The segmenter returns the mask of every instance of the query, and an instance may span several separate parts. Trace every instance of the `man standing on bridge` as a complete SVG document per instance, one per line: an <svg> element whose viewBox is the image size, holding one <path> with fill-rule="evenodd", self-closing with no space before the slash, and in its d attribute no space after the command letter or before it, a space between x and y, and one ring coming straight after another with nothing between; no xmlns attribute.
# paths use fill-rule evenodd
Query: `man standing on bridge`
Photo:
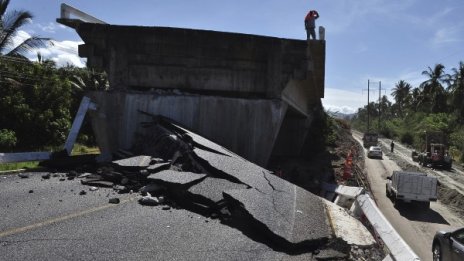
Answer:
<svg viewBox="0 0 464 261"><path fill-rule="evenodd" d="M311 39L310 38L311 35L314 40L316 39L315 26L315 20L319 18L319 15L317 11L315 10L310 10L306 16L304 22L305 20L305 27L307 34L307 40Z"/></svg>

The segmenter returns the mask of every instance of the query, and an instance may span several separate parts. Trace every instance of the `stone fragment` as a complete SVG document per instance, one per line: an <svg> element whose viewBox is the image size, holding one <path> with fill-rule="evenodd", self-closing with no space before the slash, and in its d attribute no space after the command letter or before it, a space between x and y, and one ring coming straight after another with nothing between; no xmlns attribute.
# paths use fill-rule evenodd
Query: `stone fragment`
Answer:
<svg viewBox="0 0 464 261"><path fill-rule="evenodd" d="M43 174L41 177L44 179L50 179L51 175L50 173L45 173L47 174Z"/></svg>
<svg viewBox="0 0 464 261"><path fill-rule="evenodd" d="M98 187L93 186L89 188L90 191L94 191L98 190Z"/></svg>
<svg viewBox="0 0 464 261"><path fill-rule="evenodd" d="M29 174L27 173L19 173L18 176L23 179L25 178L29 178Z"/></svg>
<svg viewBox="0 0 464 261"><path fill-rule="evenodd" d="M120 203L120 199L118 198L111 198L110 200L109 198L109 203L114 204L119 204Z"/></svg>
<svg viewBox="0 0 464 261"><path fill-rule="evenodd" d="M152 197L149 193L147 196L143 196L143 197L139 199L139 203L142 205L147 205L154 206L159 204L160 203L158 198L156 197Z"/></svg>
<svg viewBox="0 0 464 261"><path fill-rule="evenodd" d="M90 173L84 173L80 175L79 174L78 178L85 178L91 176L89 175L93 175Z"/></svg>
<svg viewBox="0 0 464 261"><path fill-rule="evenodd" d="M114 190L120 193L122 193L127 192L128 188L126 186L118 185L114 185L113 188Z"/></svg>
<svg viewBox="0 0 464 261"><path fill-rule="evenodd" d="M85 195L88 193L86 191L82 190L79 192L79 195Z"/></svg>
<svg viewBox="0 0 464 261"><path fill-rule="evenodd" d="M34 191L33 190L29 190L29 193L33 193Z"/></svg>
<svg viewBox="0 0 464 261"><path fill-rule="evenodd" d="M60 178L59 181L65 181L67 179L65 178Z"/></svg>

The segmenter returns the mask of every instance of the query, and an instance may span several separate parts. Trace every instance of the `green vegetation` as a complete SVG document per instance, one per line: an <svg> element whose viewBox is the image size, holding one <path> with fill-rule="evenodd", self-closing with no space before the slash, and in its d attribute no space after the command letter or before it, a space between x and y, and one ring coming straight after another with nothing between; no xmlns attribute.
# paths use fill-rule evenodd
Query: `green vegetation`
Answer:
<svg viewBox="0 0 464 261"><path fill-rule="evenodd" d="M35 161L31 162L12 163L0 164L0 172L2 171L6 171L22 169L33 169L38 167L39 162Z"/></svg>
<svg viewBox="0 0 464 261"><path fill-rule="evenodd" d="M353 128L363 131L367 131L367 117L369 111L370 125L370 130L376 130L385 137L400 140L401 142L418 148L424 135L424 131L441 131L447 136L450 147L450 152L456 160L464 161L464 63L460 62L457 68L453 68L450 74L446 73L444 65L438 64L433 68L429 67L421 73L429 78L417 87L414 87L402 79L397 83L391 94L396 99L394 103L390 102L384 95L380 102L372 102L364 107L359 109L357 114L352 120L352 124ZM380 109L380 127L379 124L379 107Z"/></svg>
<svg viewBox="0 0 464 261"><path fill-rule="evenodd" d="M0 0L0 31L1 35L0 48L0 148L0 152L33 151L62 146L68 134L74 116L77 110L85 90L105 90L109 87L106 74L83 68L78 68L73 66L59 67L51 60L44 60L41 55L37 54L38 62L32 62L23 56L36 48L54 44L50 39L33 36L17 46L12 46L12 39L20 28L32 19L33 15L26 11L6 11L10 1L6 0ZM85 122L81 130L81 134L78 138L78 142L94 147L94 140L89 123Z"/></svg>

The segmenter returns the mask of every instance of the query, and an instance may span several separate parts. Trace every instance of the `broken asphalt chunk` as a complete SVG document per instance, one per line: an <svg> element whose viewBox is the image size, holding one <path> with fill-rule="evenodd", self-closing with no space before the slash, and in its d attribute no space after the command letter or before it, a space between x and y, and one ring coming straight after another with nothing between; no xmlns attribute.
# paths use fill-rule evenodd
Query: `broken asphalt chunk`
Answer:
<svg viewBox="0 0 464 261"><path fill-rule="evenodd" d="M185 185L198 181L202 179L207 175L205 174L199 174L191 172L182 172L170 170L165 170L158 173L152 174L147 177L147 179L154 181L159 181L170 184L177 185Z"/></svg>
<svg viewBox="0 0 464 261"><path fill-rule="evenodd" d="M132 157L115 161L112 163L119 167L123 168L136 169L140 169L147 168L150 164L151 160L151 156L134 156L136 157Z"/></svg>
<svg viewBox="0 0 464 261"><path fill-rule="evenodd" d="M29 178L29 174L27 173L20 173L17 175L21 178Z"/></svg>
<svg viewBox="0 0 464 261"><path fill-rule="evenodd" d="M151 173L159 172L159 171L168 169L170 167L171 163L167 162L162 162L164 163L156 163L149 166L148 165L147 171Z"/></svg>
<svg viewBox="0 0 464 261"><path fill-rule="evenodd" d="M327 215L321 198L292 184L285 191L285 193L276 191L273 193L265 194L255 189L237 190L233 190L224 192L224 197L232 205L232 215L237 217L237 213L247 222L271 239L278 244L298 247L303 246L311 247L325 243L332 235L332 231L327 220Z"/></svg>

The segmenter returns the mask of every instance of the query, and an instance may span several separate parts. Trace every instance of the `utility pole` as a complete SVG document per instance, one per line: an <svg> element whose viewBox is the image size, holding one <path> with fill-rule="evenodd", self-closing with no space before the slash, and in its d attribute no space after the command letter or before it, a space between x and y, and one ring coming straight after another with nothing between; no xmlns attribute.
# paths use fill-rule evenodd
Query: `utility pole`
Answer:
<svg viewBox="0 0 464 261"><path fill-rule="evenodd" d="M368 83L367 94L368 92L367 101L367 132L371 131L370 130L370 105L369 107L370 99L370 84L378 83L379 91L379 98L378 102L379 110L378 108L379 113L378 120L378 132L380 131L381 117L381 92L382 90L385 91L385 89L382 89L381 85L381 81L377 82L370 81L368 78ZM363 91L365 90L364 88ZM375 88L374 91L375 93Z"/></svg>

